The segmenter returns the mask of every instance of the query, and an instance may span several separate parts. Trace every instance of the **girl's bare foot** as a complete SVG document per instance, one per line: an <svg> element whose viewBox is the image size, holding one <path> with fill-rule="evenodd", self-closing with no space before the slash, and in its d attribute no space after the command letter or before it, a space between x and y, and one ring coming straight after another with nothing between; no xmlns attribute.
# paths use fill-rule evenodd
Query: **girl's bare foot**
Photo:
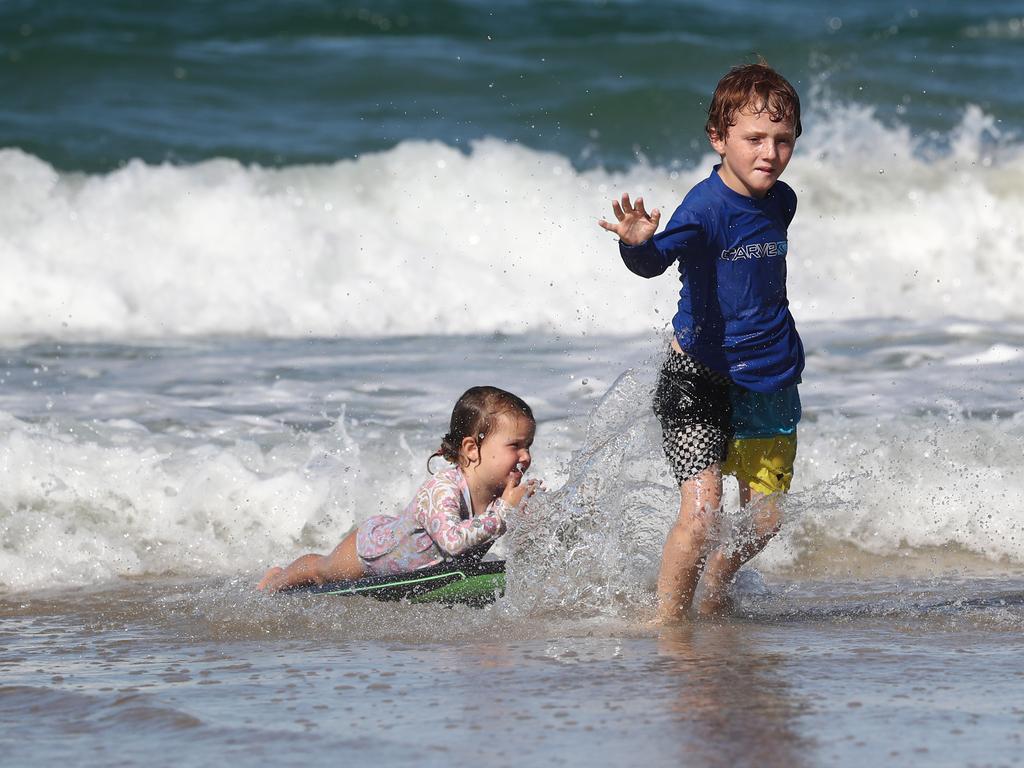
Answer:
<svg viewBox="0 0 1024 768"><path fill-rule="evenodd" d="M275 578L284 572L284 568L275 566L269 569L258 584L256 588L261 591L265 590L272 592L276 591Z"/></svg>

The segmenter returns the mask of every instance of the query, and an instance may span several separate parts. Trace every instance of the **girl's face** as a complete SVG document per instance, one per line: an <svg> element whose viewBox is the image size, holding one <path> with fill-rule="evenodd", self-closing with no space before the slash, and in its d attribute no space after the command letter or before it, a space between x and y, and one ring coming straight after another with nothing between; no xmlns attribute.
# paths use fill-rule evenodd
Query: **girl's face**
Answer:
<svg viewBox="0 0 1024 768"><path fill-rule="evenodd" d="M526 417L515 413L502 413L497 416L494 427L471 453L477 453L476 462L473 456L469 456L469 469L480 477L495 495L500 495L511 476L517 485L532 461L530 449L534 438L535 423Z"/></svg>

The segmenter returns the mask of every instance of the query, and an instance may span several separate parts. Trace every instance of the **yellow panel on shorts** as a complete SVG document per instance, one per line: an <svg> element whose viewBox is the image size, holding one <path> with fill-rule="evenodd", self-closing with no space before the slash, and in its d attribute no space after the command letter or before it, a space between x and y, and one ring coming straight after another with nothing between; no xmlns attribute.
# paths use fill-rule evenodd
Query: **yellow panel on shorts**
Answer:
<svg viewBox="0 0 1024 768"><path fill-rule="evenodd" d="M778 492L787 492L791 485L797 445L796 434L763 438L749 438L735 439L730 442L726 459L722 465L722 475L734 475L741 483L746 482L754 492L766 495Z"/></svg>

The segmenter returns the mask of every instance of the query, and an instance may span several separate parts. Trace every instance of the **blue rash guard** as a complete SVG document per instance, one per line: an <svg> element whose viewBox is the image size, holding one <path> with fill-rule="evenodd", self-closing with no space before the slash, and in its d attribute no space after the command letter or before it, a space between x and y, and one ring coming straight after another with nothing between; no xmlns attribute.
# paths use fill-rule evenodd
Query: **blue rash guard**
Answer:
<svg viewBox="0 0 1024 768"><path fill-rule="evenodd" d="M630 271L647 278L662 274L672 263L677 262L681 284L677 313L673 319L674 333L682 350L716 372L727 374L741 387L761 393L777 392L799 381L804 365L804 350L789 308L786 289L787 228L796 211L796 196L790 187L778 180L763 199L750 198L732 190L719 178L717 164L709 177L690 190L662 232L636 247L620 243L620 255Z"/></svg>

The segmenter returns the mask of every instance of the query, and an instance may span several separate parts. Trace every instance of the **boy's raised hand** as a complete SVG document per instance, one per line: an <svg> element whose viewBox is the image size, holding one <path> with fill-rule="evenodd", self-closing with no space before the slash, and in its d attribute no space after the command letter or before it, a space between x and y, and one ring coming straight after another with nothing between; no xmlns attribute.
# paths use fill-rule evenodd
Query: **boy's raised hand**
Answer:
<svg viewBox="0 0 1024 768"><path fill-rule="evenodd" d="M635 205L631 202L628 194L622 194L621 202L613 199L612 204L613 212L617 221L613 223L603 219L598 222L599 226L618 235L619 239L627 245L639 245L652 237L656 233L660 217L660 211L656 208L652 210L650 214L646 211L642 197L636 198Z"/></svg>

